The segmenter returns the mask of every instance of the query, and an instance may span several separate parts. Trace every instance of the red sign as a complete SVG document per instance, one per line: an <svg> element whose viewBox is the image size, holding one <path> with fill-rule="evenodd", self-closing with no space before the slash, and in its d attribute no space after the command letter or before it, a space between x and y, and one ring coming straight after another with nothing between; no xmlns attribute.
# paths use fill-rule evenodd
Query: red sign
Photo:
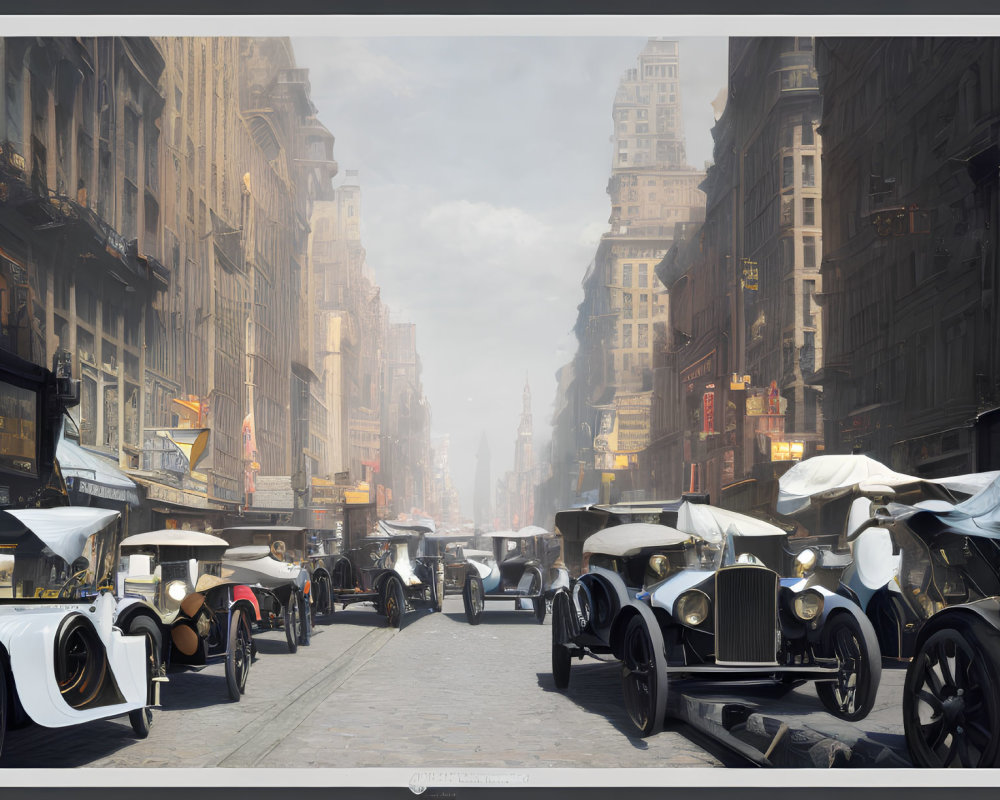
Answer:
<svg viewBox="0 0 1000 800"><path fill-rule="evenodd" d="M705 392L703 395L703 432L708 433L714 432L714 392Z"/></svg>

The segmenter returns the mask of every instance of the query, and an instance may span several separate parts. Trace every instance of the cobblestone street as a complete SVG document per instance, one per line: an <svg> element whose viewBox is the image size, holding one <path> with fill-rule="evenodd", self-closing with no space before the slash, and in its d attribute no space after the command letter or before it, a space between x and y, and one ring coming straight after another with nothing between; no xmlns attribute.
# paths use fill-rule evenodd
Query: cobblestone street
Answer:
<svg viewBox="0 0 1000 800"><path fill-rule="evenodd" d="M8 732L0 765L10 767L90 766L95 767L587 767L652 766L703 767L745 763L718 747L713 755L679 732L680 724L646 741L635 735L622 705L618 664L585 662L575 667L569 691L556 692L550 678L550 621L539 627L530 613L510 610L506 604L489 603L482 623L476 627L466 624L460 597L447 597L443 614L417 612L407 615L402 631L392 632L370 608L354 606L318 623L311 645L289 655L281 630L256 635L259 652L242 702L228 702L221 666L170 675L148 740L136 741L125 718L59 730L32 728Z"/></svg>

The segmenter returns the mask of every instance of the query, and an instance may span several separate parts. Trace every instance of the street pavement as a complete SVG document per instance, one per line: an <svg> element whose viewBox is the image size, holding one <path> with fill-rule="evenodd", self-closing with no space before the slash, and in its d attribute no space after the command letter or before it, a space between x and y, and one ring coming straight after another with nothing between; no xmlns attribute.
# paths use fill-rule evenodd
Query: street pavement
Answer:
<svg viewBox="0 0 1000 800"><path fill-rule="evenodd" d="M136 740L125 718L56 730L33 727L6 733L0 767L282 767L563 768L747 766L750 762L725 743L704 734L706 728L669 720L665 731L648 739L638 737L623 708L618 662L574 661L569 689L556 691L550 673L551 621L539 626L530 612L514 612L512 604L488 601L481 625L468 626L459 596L448 596L441 614L419 611L407 614L402 630L393 632L369 606L351 606L317 622L311 645L289 654L281 630L255 634L259 652L240 703L228 700L222 665L169 676L148 740ZM903 670L886 668L875 712L859 724L842 723L825 713L809 684L778 698L763 696L748 702L744 691L735 700L784 721L794 731L810 728L847 743L876 741L891 753L903 753L900 692ZM712 688L676 694L678 698L712 698Z"/></svg>

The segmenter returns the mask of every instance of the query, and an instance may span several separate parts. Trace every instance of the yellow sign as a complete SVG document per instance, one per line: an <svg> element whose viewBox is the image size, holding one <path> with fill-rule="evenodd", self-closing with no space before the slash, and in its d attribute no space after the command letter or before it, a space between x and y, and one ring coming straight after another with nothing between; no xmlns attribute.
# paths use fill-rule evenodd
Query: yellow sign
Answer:
<svg viewBox="0 0 1000 800"><path fill-rule="evenodd" d="M798 441L781 442L772 440L771 445L771 461L778 461L801 460L804 452L804 442Z"/></svg>
<svg viewBox="0 0 1000 800"><path fill-rule="evenodd" d="M751 381L750 375L746 375L740 376L736 373L731 373L730 390L745 390L749 388Z"/></svg>
<svg viewBox="0 0 1000 800"><path fill-rule="evenodd" d="M368 504L370 501L370 495L368 491L348 490L344 492L344 502L348 504Z"/></svg>

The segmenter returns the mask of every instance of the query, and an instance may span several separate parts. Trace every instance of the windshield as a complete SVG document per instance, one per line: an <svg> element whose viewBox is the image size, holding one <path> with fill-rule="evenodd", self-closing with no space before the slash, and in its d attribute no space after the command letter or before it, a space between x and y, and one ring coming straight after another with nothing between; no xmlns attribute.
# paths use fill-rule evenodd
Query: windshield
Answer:
<svg viewBox="0 0 1000 800"><path fill-rule="evenodd" d="M102 588L112 589L116 564L115 524L89 537L80 556L71 565L32 535L24 536L16 543L0 543L0 597L11 598L73 598L95 594Z"/></svg>
<svg viewBox="0 0 1000 800"><path fill-rule="evenodd" d="M600 567L619 573L627 586L649 588L685 570L700 570L713 571L721 565L723 551L721 547L699 539L692 538L682 543L674 545L643 548L636 553L620 556L596 553L590 555L589 568Z"/></svg>
<svg viewBox="0 0 1000 800"><path fill-rule="evenodd" d="M899 580L904 600L916 614L925 619L948 605L973 601L1000 594L1000 582L995 565L1000 564L1000 545L993 539L966 536L946 531L939 532L925 539L903 524L894 528L893 535L901 550Z"/></svg>

